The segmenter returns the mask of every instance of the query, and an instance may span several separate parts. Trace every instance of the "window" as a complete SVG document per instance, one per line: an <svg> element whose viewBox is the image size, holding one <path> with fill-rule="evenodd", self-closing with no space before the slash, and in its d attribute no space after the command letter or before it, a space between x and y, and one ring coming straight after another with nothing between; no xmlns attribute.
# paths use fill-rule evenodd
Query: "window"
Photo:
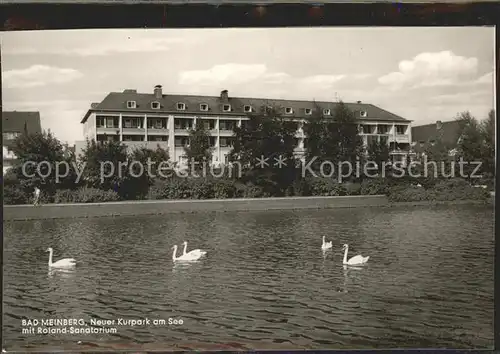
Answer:
<svg viewBox="0 0 500 354"><path fill-rule="evenodd" d="M154 109L159 109L160 107L160 103L158 102L152 102L151 104L151 108Z"/></svg>
<svg viewBox="0 0 500 354"><path fill-rule="evenodd" d="M305 109L305 114L307 115L311 115L312 113L312 109L308 108Z"/></svg>
<svg viewBox="0 0 500 354"><path fill-rule="evenodd" d="M143 119L142 118L124 117L123 120L123 127L126 128L142 128Z"/></svg>
<svg viewBox="0 0 500 354"><path fill-rule="evenodd" d="M252 112L252 107L249 105L245 105L244 108L244 112L248 113L251 112Z"/></svg>
<svg viewBox="0 0 500 354"><path fill-rule="evenodd" d="M220 137L219 144L220 147L229 147L233 145L232 143L232 139L230 138L228 138Z"/></svg>
<svg viewBox="0 0 500 354"><path fill-rule="evenodd" d="M127 108L136 108L136 101L127 101Z"/></svg>
<svg viewBox="0 0 500 354"><path fill-rule="evenodd" d="M117 128L118 126L118 124L115 125L115 119L111 117L107 117L109 118L106 118L106 127L109 128Z"/></svg>
<svg viewBox="0 0 500 354"><path fill-rule="evenodd" d="M367 112L365 111L361 111L360 114L361 117L366 117L367 116Z"/></svg>
<svg viewBox="0 0 500 354"><path fill-rule="evenodd" d="M331 115L331 113L330 109L324 109L323 111L323 115Z"/></svg>
<svg viewBox="0 0 500 354"><path fill-rule="evenodd" d="M224 104L223 106L223 110L224 112L228 112L231 111L231 106L228 104Z"/></svg>
<svg viewBox="0 0 500 354"><path fill-rule="evenodd" d="M175 137L175 146L178 147L185 147L189 145L189 138L187 137Z"/></svg>
<svg viewBox="0 0 500 354"><path fill-rule="evenodd" d="M208 111L208 104L200 104L200 110L203 111Z"/></svg>
<svg viewBox="0 0 500 354"><path fill-rule="evenodd" d="M397 125L396 128L396 134L403 135L406 133L406 127L402 125Z"/></svg>
<svg viewBox="0 0 500 354"><path fill-rule="evenodd" d="M174 129L181 129L186 130L191 129L193 124L193 120L192 119L188 119L176 118L174 121Z"/></svg>
<svg viewBox="0 0 500 354"><path fill-rule="evenodd" d="M291 107L287 107L285 110L286 114L292 114L293 113L293 109Z"/></svg>
<svg viewBox="0 0 500 354"><path fill-rule="evenodd" d="M378 133L381 134L387 134L388 130L388 126L386 125L379 125L378 128Z"/></svg>
<svg viewBox="0 0 500 354"><path fill-rule="evenodd" d="M99 128L100 128L105 126L105 118L103 117L97 116L96 119L96 127Z"/></svg>
<svg viewBox="0 0 500 354"><path fill-rule="evenodd" d="M177 110L185 110L185 104L180 102L178 103L177 104Z"/></svg>
<svg viewBox="0 0 500 354"><path fill-rule="evenodd" d="M210 130L215 129L215 121L213 120L205 119L207 120L202 120L203 125L205 130Z"/></svg>
<svg viewBox="0 0 500 354"><path fill-rule="evenodd" d="M235 125L235 121L227 120L220 120L219 123L219 129L225 131L230 131L234 129Z"/></svg>
<svg viewBox="0 0 500 354"><path fill-rule="evenodd" d="M154 127L157 129L162 129L163 125L162 127L162 119L155 119L155 122Z"/></svg>

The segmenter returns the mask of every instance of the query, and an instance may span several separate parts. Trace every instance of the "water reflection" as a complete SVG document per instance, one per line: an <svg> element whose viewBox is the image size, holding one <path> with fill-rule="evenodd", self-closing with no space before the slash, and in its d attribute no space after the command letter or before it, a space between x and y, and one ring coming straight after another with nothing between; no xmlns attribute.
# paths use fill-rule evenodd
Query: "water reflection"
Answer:
<svg viewBox="0 0 500 354"><path fill-rule="evenodd" d="M58 269L54 268L52 268L48 270L48 278L52 278L57 277L65 279L71 278L71 277L75 276L76 270L72 269L68 269L62 268Z"/></svg>

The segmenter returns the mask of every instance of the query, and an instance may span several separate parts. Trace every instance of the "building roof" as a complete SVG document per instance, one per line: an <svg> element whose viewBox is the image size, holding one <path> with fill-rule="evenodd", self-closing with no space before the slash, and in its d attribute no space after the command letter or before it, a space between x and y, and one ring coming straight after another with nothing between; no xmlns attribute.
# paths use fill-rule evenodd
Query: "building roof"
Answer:
<svg viewBox="0 0 500 354"><path fill-rule="evenodd" d="M460 122L456 120L452 121L444 122L436 122L436 123L412 127L412 142L425 142L437 140L439 136L442 140L442 142L446 145L451 147L456 145L461 134L461 129ZM438 130L438 125L440 127Z"/></svg>
<svg viewBox="0 0 500 354"><path fill-rule="evenodd" d="M122 92L110 92L101 103L93 103L80 123L84 123L92 112L116 112L159 113L200 114L207 115L232 116L236 115L243 116L249 114L244 111L244 106L249 105L255 110L266 106L281 107L284 114L287 107L292 108L293 113L283 115L292 118L305 118L305 109L311 108L314 112L316 105L322 110L327 109L333 110L338 103L333 102L294 100L272 99L256 98L228 97L227 101L218 96L180 95L162 94L160 99L156 98L154 93L138 93L134 90L129 89ZM359 103L345 103L349 109L353 111L359 119L367 120L411 122L410 121L371 104L357 102ZM231 112L224 112L222 108L224 104L231 104ZM127 108L127 101L136 101L136 108ZM177 103L185 103L185 110L181 111L177 110ZM160 102L160 109L152 109L152 102ZM201 104L208 104L208 111L203 111L199 108ZM365 116L361 116L361 112L366 112Z"/></svg>
<svg viewBox="0 0 500 354"><path fill-rule="evenodd" d="M42 132L40 116L39 112L10 111L9 111L3 111L2 114L2 132L23 132L26 130L30 133L40 133Z"/></svg>

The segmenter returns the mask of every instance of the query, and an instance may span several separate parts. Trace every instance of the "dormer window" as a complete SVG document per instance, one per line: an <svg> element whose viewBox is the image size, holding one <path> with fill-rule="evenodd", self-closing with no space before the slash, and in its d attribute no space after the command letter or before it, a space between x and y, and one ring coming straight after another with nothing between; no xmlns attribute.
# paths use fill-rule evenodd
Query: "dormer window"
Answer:
<svg viewBox="0 0 500 354"><path fill-rule="evenodd" d="M200 104L200 111L208 111L208 104Z"/></svg>
<svg viewBox="0 0 500 354"><path fill-rule="evenodd" d="M180 102L178 103L177 104L177 110L185 110L186 107L184 103Z"/></svg>
<svg viewBox="0 0 500 354"><path fill-rule="evenodd" d="M310 108L306 108L305 111L306 116L307 115L311 115L312 113L312 109Z"/></svg>
<svg viewBox="0 0 500 354"><path fill-rule="evenodd" d="M361 111L360 114L361 117L366 117L367 116L367 112L365 111Z"/></svg>
<svg viewBox="0 0 500 354"><path fill-rule="evenodd" d="M152 102L151 104L151 108L154 109L159 109L160 107L160 103L155 101L156 102Z"/></svg>
<svg viewBox="0 0 500 354"><path fill-rule="evenodd" d="M127 101L127 108L136 108L136 101Z"/></svg>
<svg viewBox="0 0 500 354"><path fill-rule="evenodd" d="M252 107L249 105L245 105L244 108L244 112L247 113L252 112Z"/></svg>
<svg viewBox="0 0 500 354"><path fill-rule="evenodd" d="M226 112L230 112L231 110L231 106L228 104L224 104L223 107L223 111Z"/></svg>
<svg viewBox="0 0 500 354"><path fill-rule="evenodd" d="M291 114L293 113L293 109L290 107L286 107L285 110L286 114Z"/></svg>
<svg viewBox="0 0 500 354"><path fill-rule="evenodd" d="M323 115L331 115L331 113L330 109L324 109L323 111Z"/></svg>

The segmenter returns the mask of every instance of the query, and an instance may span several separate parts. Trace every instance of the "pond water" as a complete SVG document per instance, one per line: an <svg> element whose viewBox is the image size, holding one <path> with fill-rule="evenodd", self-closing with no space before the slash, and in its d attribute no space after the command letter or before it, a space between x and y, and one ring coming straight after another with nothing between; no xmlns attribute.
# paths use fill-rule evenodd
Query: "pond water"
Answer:
<svg viewBox="0 0 500 354"><path fill-rule="evenodd" d="M64 348L79 341L98 347L104 347L114 343L123 348L134 345L153 343L197 349L216 344L249 349L286 348L318 349L419 347L424 348L493 348L494 275L494 210L486 206L372 208L288 211L177 214L154 216L4 222L4 307L3 348L10 350L48 347ZM50 319L82 319L89 329L90 319L115 320L115 324L104 327L109 333L64 333L46 334L29 333L30 326L22 326L22 320L45 320ZM188 249L201 248L208 252L205 258L191 264L175 265L172 261L172 246L185 240L189 242ZM46 247L54 247L54 260L71 256L79 262L74 270L65 272L48 272ZM359 269L342 267L343 243L349 243L349 254L370 256L369 264ZM142 319L146 317L153 322L148 325L131 326L118 324L118 319ZM320 247L322 235L334 243L332 250L323 253ZM168 324L169 320L182 320L182 324ZM51 327L59 331L64 327Z"/></svg>

